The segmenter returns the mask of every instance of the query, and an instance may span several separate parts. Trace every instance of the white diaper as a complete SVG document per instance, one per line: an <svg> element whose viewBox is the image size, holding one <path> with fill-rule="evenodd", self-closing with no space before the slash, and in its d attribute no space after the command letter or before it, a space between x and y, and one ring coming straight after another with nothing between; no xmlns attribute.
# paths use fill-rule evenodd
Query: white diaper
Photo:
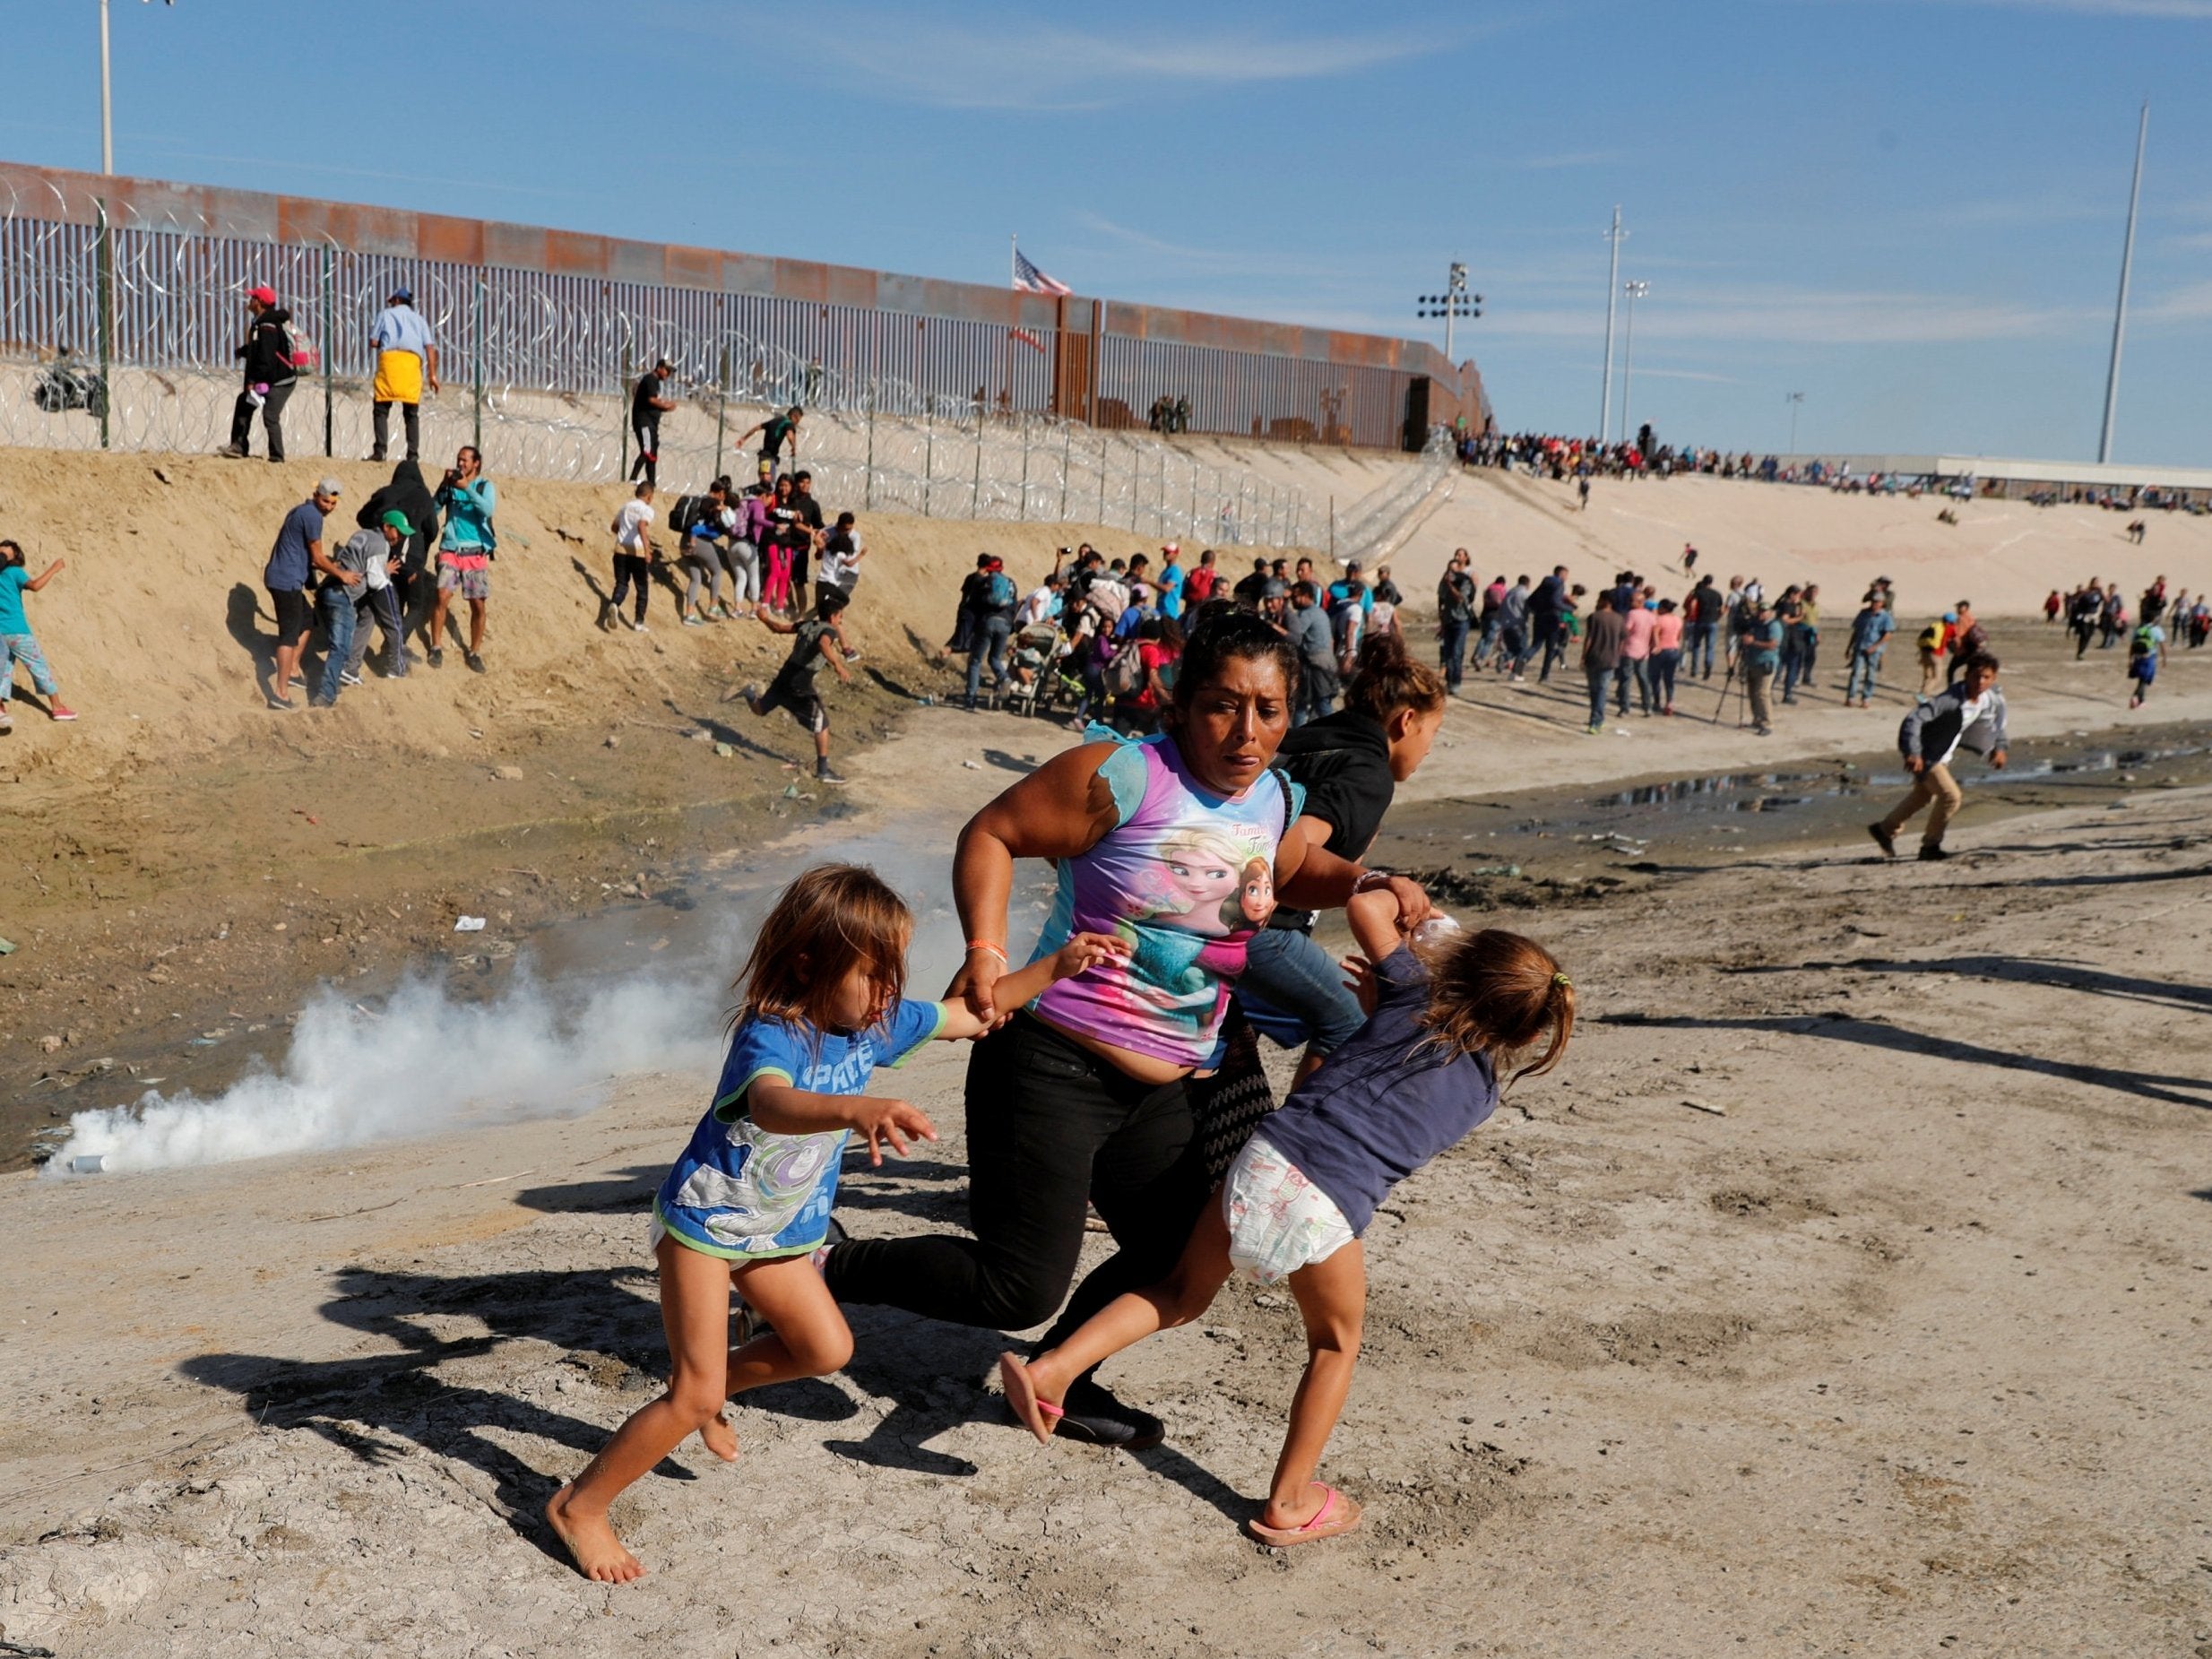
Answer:
<svg viewBox="0 0 2212 1659"><path fill-rule="evenodd" d="M1278 1283L1300 1268L1327 1258L1355 1236L1336 1204L1259 1134L1254 1134L1223 1178L1222 1201L1230 1237L1229 1252L1233 1268L1263 1286Z"/></svg>

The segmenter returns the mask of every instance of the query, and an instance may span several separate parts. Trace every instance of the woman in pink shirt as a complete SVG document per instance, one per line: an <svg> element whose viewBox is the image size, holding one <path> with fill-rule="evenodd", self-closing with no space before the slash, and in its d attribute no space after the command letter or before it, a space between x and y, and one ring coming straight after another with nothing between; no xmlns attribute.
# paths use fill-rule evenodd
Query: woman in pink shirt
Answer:
<svg viewBox="0 0 2212 1659"><path fill-rule="evenodd" d="M1648 671L1655 616L1641 594L1624 617L1623 656L1615 674L1619 714L1628 714L1628 690L1631 678L1636 686L1641 713L1647 716L1653 712L1655 701Z"/></svg>
<svg viewBox="0 0 2212 1659"><path fill-rule="evenodd" d="M1671 716L1673 713L1672 701L1685 622L1673 600L1662 600L1653 619L1648 675L1653 695L1661 704L1660 713Z"/></svg>

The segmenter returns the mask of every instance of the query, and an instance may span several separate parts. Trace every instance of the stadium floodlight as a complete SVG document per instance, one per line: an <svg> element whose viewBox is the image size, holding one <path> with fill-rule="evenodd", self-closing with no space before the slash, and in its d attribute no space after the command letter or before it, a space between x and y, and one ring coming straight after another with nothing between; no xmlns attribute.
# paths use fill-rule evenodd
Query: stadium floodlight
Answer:
<svg viewBox="0 0 2212 1659"><path fill-rule="evenodd" d="M1448 267L1446 290L1440 294L1417 296L1416 316L1423 320L1439 318L1446 322L1445 353L1447 359L1453 358L1454 324L1457 318L1479 318L1483 295L1468 292L1467 267L1461 262L1452 262Z"/></svg>

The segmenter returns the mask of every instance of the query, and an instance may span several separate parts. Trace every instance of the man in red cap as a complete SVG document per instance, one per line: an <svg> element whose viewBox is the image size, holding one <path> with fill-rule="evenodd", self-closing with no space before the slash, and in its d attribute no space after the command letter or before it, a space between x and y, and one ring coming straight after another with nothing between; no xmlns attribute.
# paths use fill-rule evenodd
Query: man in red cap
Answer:
<svg viewBox="0 0 2212 1659"><path fill-rule="evenodd" d="M246 338L233 354L243 362L243 388L234 408L230 443L218 454L239 459L250 456L250 430L255 410L261 410L270 461L280 463L285 459L281 412L297 381L289 332L289 312L277 306L275 291L264 285L249 290L247 307L251 319Z"/></svg>

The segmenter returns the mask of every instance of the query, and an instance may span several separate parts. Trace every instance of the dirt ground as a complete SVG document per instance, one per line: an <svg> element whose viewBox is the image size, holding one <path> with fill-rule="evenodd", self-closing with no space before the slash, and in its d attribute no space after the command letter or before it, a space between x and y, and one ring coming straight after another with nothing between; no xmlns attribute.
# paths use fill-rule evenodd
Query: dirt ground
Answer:
<svg viewBox="0 0 2212 1659"><path fill-rule="evenodd" d="M1300 1350L1285 1300L1232 1286L1206 1321L1118 1361L1117 1383L1169 1417L1171 1443L1137 1458L1033 1443L1002 1423L983 1384L997 1337L863 1309L851 1371L745 1402L735 1470L687 1447L617 1512L654 1575L623 1591L577 1581L533 1518L541 1499L652 1387L663 1363L641 1212L705 1093L703 1076L635 1076L589 1116L395 1145L135 1178L0 1185L12 1272L0 1378L11 1484L0 1583L4 1638L74 1655L352 1653L806 1653L2185 1654L2212 1642L2201 1439L2212 1421L2202 1352L2212 1300L2201 1115L2212 1103L2212 880L2203 788L2137 791L2003 820L1948 867L1875 866L1857 843L1646 874L1610 895L1503 912L1559 949L1584 989L1586 1021L1568 1063L1397 1194L1370 1237L1374 1292L1361 1376L1326 1465L1371 1516L1339 1546L1275 1555L1238 1534L1270 1464ZM869 1235L961 1223L960 1054L934 1050L906 1084L950 1133L924 1159L851 1177L846 1220ZM900 833L927 837L972 779L919 767L894 743L856 764Z"/></svg>
<svg viewBox="0 0 2212 1659"><path fill-rule="evenodd" d="M1342 1543L1279 1555L1240 1535L1273 1457L1300 1352L1288 1299L1231 1286L1206 1321L1118 1361L1116 1384L1168 1417L1170 1444L1137 1457L1035 1444L1004 1424L986 1381L999 1338L861 1309L851 1371L746 1401L735 1470L686 1447L617 1510L652 1577L620 1591L576 1580L534 1516L543 1499L654 1387L665 1361L644 1235L644 1203L708 1092L700 1067L630 1073L592 1110L351 1150L81 1181L1 1175L0 1641L78 1654L834 1654L2212 1655L2212 1547L2199 1446L2212 1425L2204 1351L2212 1300L2201 1115L2212 1105L2212 855L2206 787L2153 765L2057 780L1961 818L1952 864L1880 866L1851 825L1693 848L1627 785L1861 761L1887 747L1905 697L1849 712L1828 683L1762 744L1707 706L1586 739L1574 688L1472 682L1377 860L1443 873L1463 920L1495 913L1558 949L1581 988L1586 1019L1568 1063L1396 1194L1371 1232L1372 1305L1360 1378L1325 1470L1368 1505L1369 1523ZM946 533L871 618L863 685L835 701L851 789L810 789L796 728L733 720L720 695L773 648L658 634L556 652L573 594L548 611L528 674L351 693L333 721L268 732L233 710L167 749L35 730L9 756L10 956L0 957L0 1076L14 1162L26 1128L271 1048L316 978L375 993L411 958L462 965L591 912L674 912L704 865L777 873L855 846L941 869L956 825L993 787L1074 737L1046 723L916 705L946 678L922 660L964 547ZM2212 720L2212 667L2182 652L2149 712L2129 715L2114 652L2076 666L2038 622L2001 627L2018 767L2065 747ZM941 1046L901 1077L947 1136L916 1162L850 1174L843 1216L862 1235L962 1224L961 1053ZM1545 837L1539 816L1603 795L1631 839ZM1490 875L1501 817L1541 843L1508 899ZM207 697L237 699L255 659L235 643ZM488 915L490 946L454 941L462 912Z"/></svg>

